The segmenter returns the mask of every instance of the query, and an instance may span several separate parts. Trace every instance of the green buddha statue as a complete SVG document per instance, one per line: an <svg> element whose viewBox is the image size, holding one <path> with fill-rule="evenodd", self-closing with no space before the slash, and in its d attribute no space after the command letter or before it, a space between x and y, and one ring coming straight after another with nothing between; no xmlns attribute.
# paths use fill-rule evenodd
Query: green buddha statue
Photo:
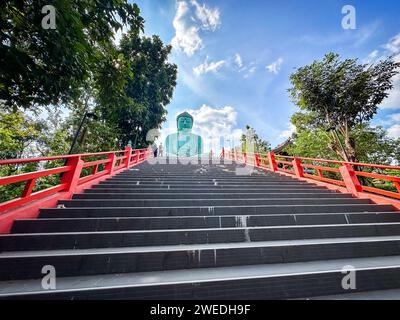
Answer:
<svg viewBox="0 0 400 320"><path fill-rule="evenodd" d="M189 113L185 112L177 116L177 126L178 132L173 134L168 135L165 142L165 148L167 153L171 155L175 155L181 157L191 157L203 154L203 142L201 137L197 135L190 133L193 127L194 119Z"/></svg>

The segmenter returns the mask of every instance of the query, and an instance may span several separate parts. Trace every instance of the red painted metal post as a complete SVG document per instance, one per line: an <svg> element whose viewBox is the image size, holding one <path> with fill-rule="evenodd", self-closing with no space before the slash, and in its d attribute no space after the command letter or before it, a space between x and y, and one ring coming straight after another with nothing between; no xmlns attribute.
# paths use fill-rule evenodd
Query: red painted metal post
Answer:
<svg viewBox="0 0 400 320"><path fill-rule="evenodd" d="M295 175L300 178L304 177L304 171L301 164L301 160L297 158L296 158L291 162L293 163L293 167Z"/></svg>
<svg viewBox="0 0 400 320"><path fill-rule="evenodd" d="M358 195L358 192L362 192L362 187L356 175L352 166L348 164L345 165L339 168L344 182L345 182L346 187L349 192L356 196Z"/></svg>
<svg viewBox="0 0 400 320"><path fill-rule="evenodd" d="M247 164L247 154L245 151L243 154L242 152L244 163Z"/></svg>
<svg viewBox="0 0 400 320"><path fill-rule="evenodd" d="M133 164L134 164L138 163L139 159L138 158L138 150L135 149L134 151L133 160Z"/></svg>
<svg viewBox="0 0 400 320"><path fill-rule="evenodd" d="M261 164L260 157L259 153L255 153L257 154L254 154L255 159L255 163L256 167L260 167Z"/></svg>
<svg viewBox="0 0 400 320"><path fill-rule="evenodd" d="M222 148L221 158L224 159L225 159L225 150L226 149Z"/></svg>
<svg viewBox="0 0 400 320"><path fill-rule="evenodd" d="M79 179L83 168L84 162L81 158L80 156L75 156L77 157L69 158L66 165L72 167L72 169L66 172L61 179L61 182L67 184L65 191L72 192L74 192L76 188L78 185Z"/></svg>
<svg viewBox="0 0 400 320"><path fill-rule="evenodd" d="M128 168L130 167L130 162L132 155L132 147L126 147L125 150L125 157L126 155L125 163L125 167Z"/></svg>
<svg viewBox="0 0 400 320"><path fill-rule="evenodd" d="M37 179L35 178L27 181L24 189L22 193L21 198L29 197L31 194L35 185Z"/></svg>
<svg viewBox="0 0 400 320"><path fill-rule="evenodd" d="M274 172L278 171L278 169L276 161L275 154L273 152L269 152L268 154L270 167Z"/></svg>
<svg viewBox="0 0 400 320"><path fill-rule="evenodd" d="M115 153L111 153L110 155L109 153L108 159L111 161L106 165L105 169L108 173L108 175L112 175L114 171L116 159L117 158Z"/></svg>
<svg viewBox="0 0 400 320"><path fill-rule="evenodd" d="M394 184L398 192L400 193L400 182L394 182Z"/></svg>

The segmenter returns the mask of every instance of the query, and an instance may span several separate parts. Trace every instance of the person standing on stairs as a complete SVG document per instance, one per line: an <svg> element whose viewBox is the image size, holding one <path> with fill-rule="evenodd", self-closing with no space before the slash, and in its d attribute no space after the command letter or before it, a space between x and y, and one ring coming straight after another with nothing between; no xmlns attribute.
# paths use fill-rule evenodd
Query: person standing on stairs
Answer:
<svg viewBox="0 0 400 320"><path fill-rule="evenodd" d="M157 158L158 154L158 148L156 144L154 143L152 146L154 158Z"/></svg>

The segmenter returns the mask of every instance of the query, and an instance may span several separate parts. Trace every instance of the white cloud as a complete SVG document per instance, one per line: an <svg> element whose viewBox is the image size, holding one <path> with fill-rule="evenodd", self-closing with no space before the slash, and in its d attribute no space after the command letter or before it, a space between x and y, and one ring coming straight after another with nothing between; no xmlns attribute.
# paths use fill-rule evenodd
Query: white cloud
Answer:
<svg viewBox="0 0 400 320"><path fill-rule="evenodd" d="M392 138L400 138L400 124L396 124L394 125L389 128L388 127L387 133L388 131L388 136Z"/></svg>
<svg viewBox="0 0 400 320"><path fill-rule="evenodd" d="M235 63L238 68L242 68L243 66L243 62L241 57L240 54L237 53L234 58Z"/></svg>
<svg viewBox="0 0 400 320"><path fill-rule="evenodd" d="M182 50L186 55L191 56L198 50L202 47L202 40L198 33L199 29L195 26L190 26L187 17L190 12L188 4L184 1L177 1L177 8L175 16L173 21L173 25L175 29L175 36L172 40L172 46L178 50Z"/></svg>
<svg viewBox="0 0 400 320"><path fill-rule="evenodd" d="M399 33L391 39L389 41L385 46L384 44L384 48L393 54L396 54L400 53L400 33Z"/></svg>
<svg viewBox="0 0 400 320"><path fill-rule="evenodd" d="M201 21L203 29L215 31L214 30L220 25L220 13L218 8L210 8L205 5L206 4L200 5L197 1L193 0L191 2L191 4L195 7L196 11L195 10L196 17Z"/></svg>
<svg viewBox="0 0 400 320"><path fill-rule="evenodd" d="M193 71L197 76L202 75L202 74L211 72L216 73L226 64L226 60L222 60L214 62L208 62L208 56L207 56L204 63L194 68L193 67Z"/></svg>
<svg viewBox="0 0 400 320"><path fill-rule="evenodd" d="M247 68L245 68L247 71L243 77L246 79L250 77L253 73L254 74L257 69L257 67L255 66L251 66Z"/></svg>
<svg viewBox="0 0 400 320"><path fill-rule="evenodd" d="M211 149L219 151L221 147L221 139L225 141L225 146L228 147L232 145L238 145L243 131L236 128L237 122L237 112L232 106L226 106L219 108L214 108L203 104L200 108L187 110L194 118L194 126L193 131L203 137L206 151Z"/></svg>
<svg viewBox="0 0 400 320"><path fill-rule="evenodd" d="M389 98L385 99L383 103L380 107L386 109L400 109L400 72L393 77L393 83L394 87L389 93ZM394 56L394 60L397 62L400 62L400 54L396 55L398 56ZM399 48L400 50L400 45Z"/></svg>
<svg viewBox="0 0 400 320"><path fill-rule="evenodd" d="M377 50L375 50L369 54L363 61L364 64L370 64L375 62L376 61L379 54L379 51Z"/></svg>
<svg viewBox="0 0 400 320"><path fill-rule="evenodd" d="M281 68L282 62L283 64L283 60L284 59L280 58L278 60L267 66L266 67L267 70L272 73L277 74L278 74Z"/></svg>
<svg viewBox="0 0 400 320"><path fill-rule="evenodd" d="M296 127L291 123L288 124L288 129L281 132L279 136L280 139L287 139L291 137L294 132L296 132Z"/></svg>
<svg viewBox="0 0 400 320"><path fill-rule="evenodd" d="M396 113L398 114L393 114L390 116L393 121L400 122L400 113Z"/></svg>
<svg viewBox="0 0 400 320"><path fill-rule="evenodd" d="M365 63L375 63L380 60L384 59L388 56L393 56L394 61L400 62L400 33L399 33L388 41L388 42L380 47L385 50L375 50L368 55L363 61ZM400 74L398 73L392 78L394 87L389 93L389 96L383 102L380 106L383 109L400 109Z"/></svg>
<svg viewBox="0 0 400 320"><path fill-rule="evenodd" d="M173 26L175 30L175 35L171 42L173 47L177 50L183 52L190 57L197 51L203 48L203 42L200 35L201 29L206 30L215 31L220 24L220 14L218 8L210 8L205 5L200 5L197 1L193 0L190 3L182 0L177 0L175 16L173 20Z"/></svg>

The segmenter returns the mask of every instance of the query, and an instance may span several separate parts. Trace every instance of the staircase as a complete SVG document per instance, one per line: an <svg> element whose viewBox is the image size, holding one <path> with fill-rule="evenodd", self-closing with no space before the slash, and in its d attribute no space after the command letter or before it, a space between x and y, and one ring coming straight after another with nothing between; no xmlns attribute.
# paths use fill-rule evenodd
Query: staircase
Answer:
<svg viewBox="0 0 400 320"><path fill-rule="evenodd" d="M152 165L145 163L98 184L81 194L75 194L72 200L60 201L58 208L42 209L39 218L34 220L18 220L13 224L12 234L0 236L0 298L26 299L280 299L324 297L345 298L362 293L368 299L368 291L375 297L388 292L390 297L397 297L400 286L400 216L392 206L372 204L369 200L353 198L350 194L337 193L321 187L274 173L256 171L250 176L239 176L234 173L238 165ZM349 292L342 289L343 268L350 265L356 269L357 289ZM56 290L42 289L42 268L46 265L54 266L56 271Z"/></svg>

